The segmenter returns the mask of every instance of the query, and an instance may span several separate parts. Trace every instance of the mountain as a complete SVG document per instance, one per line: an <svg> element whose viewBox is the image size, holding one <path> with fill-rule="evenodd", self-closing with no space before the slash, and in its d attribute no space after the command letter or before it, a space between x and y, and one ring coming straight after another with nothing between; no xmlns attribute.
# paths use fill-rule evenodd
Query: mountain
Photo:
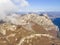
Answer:
<svg viewBox="0 0 60 45"><path fill-rule="evenodd" d="M52 12L47 12L48 15L52 17L53 16L55 18L59 18L60 16L60 12L56 12L52 11L54 12L50 11Z"/></svg>
<svg viewBox="0 0 60 45"><path fill-rule="evenodd" d="M59 31L57 26L55 26L48 16L47 15L47 14L40 15L36 14L27 14L23 15L22 16L20 15L10 15L5 17L7 18L1 19L3 20L1 21L5 23L1 23L0 26L0 45L60 45L60 41L58 37L57 36L57 32Z"/></svg>

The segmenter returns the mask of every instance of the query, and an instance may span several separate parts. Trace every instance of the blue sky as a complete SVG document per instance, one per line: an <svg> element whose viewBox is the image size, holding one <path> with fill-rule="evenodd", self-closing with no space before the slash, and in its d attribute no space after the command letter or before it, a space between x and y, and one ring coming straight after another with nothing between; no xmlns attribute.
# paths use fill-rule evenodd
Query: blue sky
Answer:
<svg viewBox="0 0 60 45"><path fill-rule="evenodd" d="M34 12L42 11L46 11L44 12L49 11L60 11L60 0L0 0L0 12L7 12L5 11L9 12L8 11L12 12L12 10L15 11L19 11L17 12L24 11L26 12L27 11L34 11L32 12L36 11ZM6 8L5 9L5 7L6 7Z"/></svg>
<svg viewBox="0 0 60 45"><path fill-rule="evenodd" d="M26 0L29 2L30 6L26 7L26 10L34 11L38 10L36 11L60 11L60 0Z"/></svg>

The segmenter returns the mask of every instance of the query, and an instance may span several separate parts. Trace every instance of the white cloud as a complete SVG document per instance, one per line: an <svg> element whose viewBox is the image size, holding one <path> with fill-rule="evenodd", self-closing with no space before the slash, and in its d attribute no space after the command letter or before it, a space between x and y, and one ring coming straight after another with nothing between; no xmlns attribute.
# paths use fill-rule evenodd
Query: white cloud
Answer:
<svg viewBox="0 0 60 45"><path fill-rule="evenodd" d="M24 7L29 5L28 1L24 0L0 0L0 19L6 17L4 16L8 14L6 13L10 13L15 12L21 9L21 7Z"/></svg>
<svg viewBox="0 0 60 45"><path fill-rule="evenodd" d="M29 5L29 3L25 0L0 0L0 14L3 13L9 12L16 11L20 9L20 7L24 7Z"/></svg>
<svg viewBox="0 0 60 45"><path fill-rule="evenodd" d="M29 4L26 0L22 0L23 3L21 3L21 6L29 6Z"/></svg>
<svg viewBox="0 0 60 45"><path fill-rule="evenodd" d="M16 4L17 6L17 4L21 6L22 7L29 6L29 5L28 1L24 0L13 0L11 1L15 3L13 4Z"/></svg>

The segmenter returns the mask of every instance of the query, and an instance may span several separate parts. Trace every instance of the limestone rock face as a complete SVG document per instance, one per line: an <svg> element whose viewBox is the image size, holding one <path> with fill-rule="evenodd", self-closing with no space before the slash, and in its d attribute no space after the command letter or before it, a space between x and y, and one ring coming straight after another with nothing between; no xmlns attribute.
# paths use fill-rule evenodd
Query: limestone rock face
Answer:
<svg viewBox="0 0 60 45"><path fill-rule="evenodd" d="M14 23L12 23L11 20L9 20L10 17L7 20L9 20L9 21L6 22L5 23L0 24L0 45L60 45L60 40L56 37L57 36L57 29L56 26L52 22L47 15L41 16L35 14L28 14L28 15L20 16L20 17L19 16L15 17L13 15L14 19L16 19L17 22ZM22 20L25 20L22 22ZM18 19L20 20L18 21ZM25 22L23 23L23 22ZM19 18L18 17L19 17ZM6 21L6 20L5 20ZM14 20L13 21L14 21ZM9 22L10 21L10 22ZM18 22L18 23L17 23Z"/></svg>

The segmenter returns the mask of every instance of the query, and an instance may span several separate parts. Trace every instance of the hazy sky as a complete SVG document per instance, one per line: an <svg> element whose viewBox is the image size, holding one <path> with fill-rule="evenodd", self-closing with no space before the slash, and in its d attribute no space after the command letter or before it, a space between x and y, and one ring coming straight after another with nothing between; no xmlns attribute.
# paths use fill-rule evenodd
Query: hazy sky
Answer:
<svg viewBox="0 0 60 45"><path fill-rule="evenodd" d="M19 12L22 11L20 12L25 11L23 12L31 11L35 12L42 11L60 11L60 0L0 0L0 21L1 19L5 20L6 16L6 15L11 14L15 12ZM11 20L9 19L14 20L14 18L12 19L13 18L8 19ZM15 21L13 21L13 22L14 22Z"/></svg>
<svg viewBox="0 0 60 45"><path fill-rule="evenodd" d="M60 0L0 0L0 13L3 12L1 13L8 11L6 12L10 11L11 12L12 11L17 11L18 8L20 12L21 11L36 11L34 12L41 11L60 11ZM13 9L14 9L15 10L13 10Z"/></svg>
<svg viewBox="0 0 60 45"><path fill-rule="evenodd" d="M27 8L34 11L36 10L39 11L37 10L44 11L60 11L60 0L26 0L29 2L30 6Z"/></svg>

